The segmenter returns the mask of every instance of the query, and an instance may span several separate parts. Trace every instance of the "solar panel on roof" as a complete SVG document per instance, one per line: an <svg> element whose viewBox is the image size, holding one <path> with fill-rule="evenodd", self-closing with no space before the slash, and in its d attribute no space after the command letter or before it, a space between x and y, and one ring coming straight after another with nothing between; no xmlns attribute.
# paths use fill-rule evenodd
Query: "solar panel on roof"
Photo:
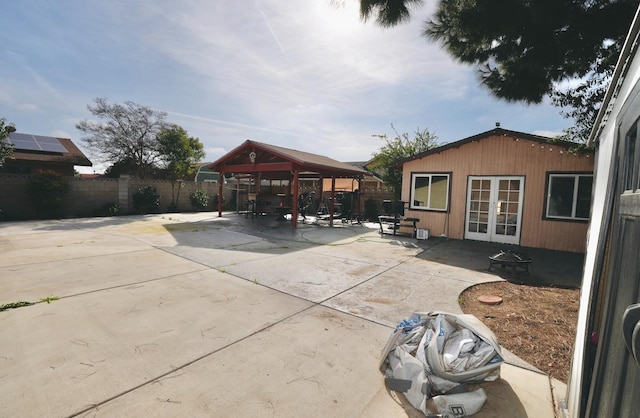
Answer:
<svg viewBox="0 0 640 418"><path fill-rule="evenodd" d="M58 139L54 137L50 137L40 136L34 135L35 140L40 146L43 151L56 152L65 153L67 152L66 148L62 145Z"/></svg>
<svg viewBox="0 0 640 418"><path fill-rule="evenodd" d="M9 142L13 144L15 149L22 150L41 151L59 153L68 153L67 149L63 146L57 138L53 137L40 136L20 133L12 132L8 138Z"/></svg>

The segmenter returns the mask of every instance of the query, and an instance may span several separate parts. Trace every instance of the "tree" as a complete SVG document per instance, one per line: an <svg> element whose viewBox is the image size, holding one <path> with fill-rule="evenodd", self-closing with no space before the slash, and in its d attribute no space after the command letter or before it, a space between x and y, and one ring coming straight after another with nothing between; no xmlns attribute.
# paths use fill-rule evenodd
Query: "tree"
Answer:
<svg viewBox="0 0 640 418"><path fill-rule="evenodd" d="M0 167L4 165L4 161L13 153L13 145L6 141L10 134L11 133L16 131L15 125L11 124L7 124L5 118L0 118Z"/></svg>
<svg viewBox="0 0 640 418"><path fill-rule="evenodd" d="M373 168L382 172L382 177L385 182L392 190L396 199L400 199L402 188L402 169L397 167L397 161L428 150L438 146L437 137L426 129L422 130L418 127L414 134L414 138L411 140L408 133L399 134L392 125L396 135L393 139L389 139L386 134L374 135L374 136L384 140L385 144L376 152L373 155Z"/></svg>
<svg viewBox="0 0 640 418"><path fill-rule="evenodd" d="M478 67L481 83L500 99L530 103L539 103L547 96L552 96L556 105L574 109L562 112L564 116L576 118L579 127L567 131L568 139L585 139L585 128L593 123L617 58L638 5L638 0L503 0L440 0L433 18L425 22L423 36L438 43L455 59ZM366 20L375 14L381 26L393 26L407 20L409 16L408 6L423 3L419 0L360 0L362 18ZM561 81L580 80L578 87L562 89Z"/></svg>
<svg viewBox="0 0 640 418"><path fill-rule="evenodd" d="M181 127L177 125L172 126L164 128L159 132L156 139L157 141L159 157L168 173L172 188L172 199L171 208L177 209L177 203L182 185L179 182L183 181L185 177L195 172L195 164L201 160L205 155L203 145L198 138L188 136L187 132ZM178 184L178 188L177 193L175 192L176 184Z"/></svg>
<svg viewBox="0 0 640 418"><path fill-rule="evenodd" d="M132 162L137 169L137 175L142 178L146 177L149 167L154 165L159 157L156 142L156 136L166 125L166 113L129 101L119 104L109 104L106 98L94 98L94 105L88 105L89 111L96 117L105 121L82 120L75 127L87 135L81 139L105 161L117 162L126 161Z"/></svg>

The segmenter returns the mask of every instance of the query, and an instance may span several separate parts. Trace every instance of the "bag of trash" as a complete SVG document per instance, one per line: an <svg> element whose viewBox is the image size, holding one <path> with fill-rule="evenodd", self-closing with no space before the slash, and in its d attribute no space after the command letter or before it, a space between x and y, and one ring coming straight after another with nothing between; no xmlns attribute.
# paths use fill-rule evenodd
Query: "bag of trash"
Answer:
<svg viewBox="0 0 640 418"><path fill-rule="evenodd" d="M380 367L390 390L402 392L410 403L426 415L435 414L458 417L472 415L478 412L486 401L486 393L480 388L470 392L467 385L487 381L493 381L499 378L499 369L503 361L501 349L493 332L474 316L466 314L459 315L442 312L433 312L425 313L417 312L399 323L389 338L382 352Z"/></svg>

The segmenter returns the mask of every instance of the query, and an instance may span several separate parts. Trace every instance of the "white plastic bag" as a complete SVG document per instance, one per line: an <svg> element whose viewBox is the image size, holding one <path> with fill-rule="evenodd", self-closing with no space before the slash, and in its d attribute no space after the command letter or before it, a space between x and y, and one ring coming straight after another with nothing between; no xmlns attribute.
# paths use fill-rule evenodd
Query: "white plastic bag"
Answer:
<svg viewBox="0 0 640 418"><path fill-rule="evenodd" d="M495 380L499 377L499 367L503 361L500 347L493 333L480 321L472 315L458 315L441 312L422 313L418 311L399 323L384 347L381 358L380 369L385 376L388 389L404 393L408 401L426 415L434 413L457 417L471 415L479 411L486 401L486 394L481 388L471 392L459 389L467 387L461 384Z"/></svg>

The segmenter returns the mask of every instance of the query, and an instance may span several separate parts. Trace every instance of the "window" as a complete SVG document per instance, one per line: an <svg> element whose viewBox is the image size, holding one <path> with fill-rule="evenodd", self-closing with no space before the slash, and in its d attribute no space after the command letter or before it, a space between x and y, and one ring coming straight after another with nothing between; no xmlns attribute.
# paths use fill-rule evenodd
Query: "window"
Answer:
<svg viewBox="0 0 640 418"><path fill-rule="evenodd" d="M418 209L444 211L448 210L449 184L450 174L417 174L412 174L411 189L411 196L410 209Z"/></svg>
<svg viewBox="0 0 640 418"><path fill-rule="evenodd" d="M593 178L593 174L548 174L548 182L546 209L546 218L574 220L588 220L590 209Z"/></svg>

